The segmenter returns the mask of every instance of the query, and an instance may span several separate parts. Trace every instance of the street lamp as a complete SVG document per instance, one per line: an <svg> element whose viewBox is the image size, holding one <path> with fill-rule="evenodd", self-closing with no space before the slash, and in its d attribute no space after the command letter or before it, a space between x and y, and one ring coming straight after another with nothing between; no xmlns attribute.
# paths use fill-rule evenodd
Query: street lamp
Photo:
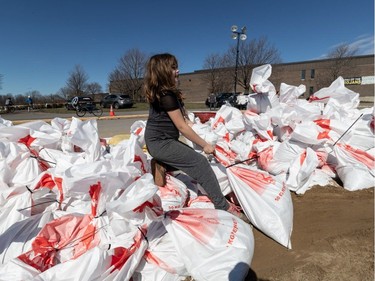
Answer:
<svg viewBox="0 0 375 281"><path fill-rule="evenodd" d="M245 26L241 28L240 32L235 24L231 27L232 35L232 39L237 40L236 53L235 75L234 88L234 92L236 95L237 80L237 76L239 51L239 40L241 40L243 41L247 39L246 31L246 27Z"/></svg>

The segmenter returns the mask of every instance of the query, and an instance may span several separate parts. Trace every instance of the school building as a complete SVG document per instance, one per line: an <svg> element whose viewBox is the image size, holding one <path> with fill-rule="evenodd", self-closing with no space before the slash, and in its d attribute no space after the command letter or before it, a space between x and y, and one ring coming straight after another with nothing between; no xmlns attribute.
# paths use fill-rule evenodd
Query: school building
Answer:
<svg viewBox="0 0 375 281"><path fill-rule="evenodd" d="M288 63L272 64L272 74L268 80L275 86L276 90L279 90L280 84L285 83L289 85L298 86L302 84L306 86L306 92L302 98L307 98L312 94L322 88L330 85L333 81L333 74L338 69L340 74L345 80L345 86L355 92L359 93L361 101L368 102L371 107L374 103L374 55L369 55L357 56L346 59L345 63L337 59L328 59L316 60ZM210 70L199 70L189 73L181 73L179 78L180 82L180 88L186 96L186 102L204 102L209 94L209 87L208 82L205 78L208 74ZM237 85L237 91L243 91L239 85Z"/></svg>

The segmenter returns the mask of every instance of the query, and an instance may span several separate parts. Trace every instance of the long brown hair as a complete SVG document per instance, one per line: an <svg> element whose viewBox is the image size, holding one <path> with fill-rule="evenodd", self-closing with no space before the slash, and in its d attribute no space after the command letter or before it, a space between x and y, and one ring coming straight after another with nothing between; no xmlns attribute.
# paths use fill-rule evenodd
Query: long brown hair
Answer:
<svg viewBox="0 0 375 281"><path fill-rule="evenodd" d="M181 99L181 94L177 87L174 77L172 77L172 70L178 67L178 63L176 57L168 53L153 55L149 60L147 64L146 69L144 80L144 91L146 98L148 102L152 103L156 100L160 100L160 95L166 91L170 91L175 92L178 98Z"/></svg>

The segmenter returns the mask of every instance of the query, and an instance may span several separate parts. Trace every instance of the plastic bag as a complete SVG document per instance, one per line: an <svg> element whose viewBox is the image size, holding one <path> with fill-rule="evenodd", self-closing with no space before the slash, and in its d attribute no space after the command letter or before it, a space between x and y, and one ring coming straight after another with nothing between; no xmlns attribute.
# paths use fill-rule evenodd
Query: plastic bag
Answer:
<svg viewBox="0 0 375 281"><path fill-rule="evenodd" d="M252 260L254 249L254 239L252 231L249 225L240 219L225 211L213 209L200 209L187 208L179 210L171 211L167 213L163 222L172 239L178 253L192 277L197 280L229 280L243 280L247 274Z"/></svg>

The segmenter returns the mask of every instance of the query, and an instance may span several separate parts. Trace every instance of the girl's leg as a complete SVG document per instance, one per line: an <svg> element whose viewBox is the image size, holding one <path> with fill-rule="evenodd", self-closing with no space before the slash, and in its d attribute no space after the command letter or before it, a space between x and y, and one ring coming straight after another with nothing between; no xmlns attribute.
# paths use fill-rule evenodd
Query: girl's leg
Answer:
<svg viewBox="0 0 375 281"><path fill-rule="evenodd" d="M147 143L147 147L150 153L155 159L180 170L196 180L203 188L213 203L216 209L227 210L230 206L222 193L217 178L210 165L207 158L193 150L192 148L181 142L173 140L166 140L164 141L151 142Z"/></svg>

